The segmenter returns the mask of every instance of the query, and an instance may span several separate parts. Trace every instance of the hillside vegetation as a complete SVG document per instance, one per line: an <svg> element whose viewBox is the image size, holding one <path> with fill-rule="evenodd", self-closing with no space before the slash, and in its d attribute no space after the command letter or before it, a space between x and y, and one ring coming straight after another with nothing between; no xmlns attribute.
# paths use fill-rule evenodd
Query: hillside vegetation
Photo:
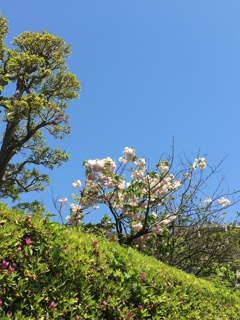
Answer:
<svg viewBox="0 0 240 320"><path fill-rule="evenodd" d="M186 319L240 319L240 297L222 288L217 288L211 283L170 267L150 257L145 256L128 247L123 247L99 237L82 232L81 227L71 228L50 221L50 218L41 215L29 216L0 204L0 319L73 319L77 320L82 319L171 319L175 320Z"/></svg>

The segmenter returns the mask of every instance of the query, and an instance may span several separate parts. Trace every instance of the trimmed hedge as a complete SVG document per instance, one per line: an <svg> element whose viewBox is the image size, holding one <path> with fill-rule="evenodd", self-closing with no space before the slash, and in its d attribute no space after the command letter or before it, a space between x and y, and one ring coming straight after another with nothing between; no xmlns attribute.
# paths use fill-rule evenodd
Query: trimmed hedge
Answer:
<svg viewBox="0 0 240 320"><path fill-rule="evenodd" d="M0 204L0 319L7 319L86 319L157 319L170 319L174 320L187 319L236 319L240 319L240 298L224 289L218 289L210 282L202 280L178 270L167 266L151 257L145 256L128 247L121 247L102 238L85 233L80 228L68 228L57 223L51 222L49 218L44 218L40 215L29 216Z"/></svg>

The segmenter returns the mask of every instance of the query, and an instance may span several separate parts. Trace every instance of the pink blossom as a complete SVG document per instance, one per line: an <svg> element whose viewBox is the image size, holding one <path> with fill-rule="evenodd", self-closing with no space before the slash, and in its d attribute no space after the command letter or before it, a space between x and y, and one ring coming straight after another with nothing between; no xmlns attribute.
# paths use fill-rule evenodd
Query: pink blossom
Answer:
<svg viewBox="0 0 240 320"><path fill-rule="evenodd" d="M156 227L152 227L151 231L152 229L152 233L153 232L157 234L162 234L163 233L163 229L159 226L154 226Z"/></svg>
<svg viewBox="0 0 240 320"><path fill-rule="evenodd" d="M11 317L12 316L12 312L10 311L8 311L7 314L8 317Z"/></svg>
<svg viewBox="0 0 240 320"><path fill-rule="evenodd" d="M19 253L22 249L20 245L17 249L17 250Z"/></svg>
<svg viewBox="0 0 240 320"><path fill-rule="evenodd" d="M116 164L114 160L109 157L108 157L104 159L103 158L104 166L104 170L105 168L108 172L113 173L114 173L116 166Z"/></svg>
<svg viewBox="0 0 240 320"><path fill-rule="evenodd" d="M81 317L77 316L76 315L75 320L80 320L80 318Z"/></svg>
<svg viewBox="0 0 240 320"><path fill-rule="evenodd" d="M139 223L132 226L132 228L133 228L135 232L139 232L142 228L143 226L139 221Z"/></svg>
<svg viewBox="0 0 240 320"><path fill-rule="evenodd" d="M139 276L139 280L142 281L146 279L146 273L145 272L141 272L143 273Z"/></svg>
<svg viewBox="0 0 240 320"><path fill-rule="evenodd" d="M125 147L123 152L124 154L124 156L119 158L119 162L121 162L125 164L127 164L132 161L135 155L135 150L133 148Z"/></svg>
<svg viewBox="0 0 240 320"><path fill-rule="evenodd" d="M49 306L49 309L53 309L55 307L55 303L56 302L52 301Z"/></svg>
<svg viewBox="0 0 240 320"><path fill-rule="evenodd" d="M8 267L9 263L10 262L8 262L4 260L3 260L1 264L1 269L6 269Z"/></svg>
<svg viewBox="0 0 240 320"><path fill-rule="evenodd" d="M94 171L95 172L101 172L104 168L104 164L103 160L95 159L97 160L88 160L85 165L86 168Z"/></svg>
<svg viewBox="0 0 240 320"><path fill-rule="evenodd" d="M80 188L81 186L81 181L79 180L75 181L73 181L72 186L75 188Z"/></svg>
<svg viewBox="0 0 240 320"><path fill-rule="evenodd" d="M10 273L14 272L15 269L13 269L15 268L10 265L8 269L8 274L12 274Z"/></svg>
<svg viewBox="0 0 240 320"><path fill-rule="evenodd" d="M107 306L107 302L105 301L104 300L102 304L105 308Z"/></svg>
<svg viewBox="0 0 240 320"><path fill-rule="evenodd" d="M94 240L93 239L92 244L94 247L98 244L98 240Z"/></svg>
<svg viewBox="0 0 240 320"><path fill-rule="evenodd" d="M222 198L217 200L219 204L223 206L224 207L226 207L230 205L230 201L227 199L223 197Z"/></svg>
<svg viewBox="0 0 240 320"><path fill-rule="evenodd" d="M25 241L27 245L30 245L32 241L31 238L26 238Z"/></svg>
<svg viewBox="0 0 240 320"><path fill-rule="evenodd" d="M158 169L162 172L160 173L168 173L170 167L168 167L170 166L163 163L162 163L158 165Z"/></svg>
<svg viewBox="0 0 240 320"><path fill-rule="evenodd" d="M171 221L170 219L165 219L161 221L160 220L160 224L165 225L169 224Z"/></svg>

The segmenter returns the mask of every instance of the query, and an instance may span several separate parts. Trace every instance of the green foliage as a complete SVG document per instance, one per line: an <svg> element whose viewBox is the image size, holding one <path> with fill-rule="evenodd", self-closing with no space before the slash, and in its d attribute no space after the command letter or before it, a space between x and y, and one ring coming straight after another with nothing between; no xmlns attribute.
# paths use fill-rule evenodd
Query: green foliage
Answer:
<svg viewBox="0 0 240 320"><path fill-rule="evenodd" d="M142 255L131 248L108 242L105 238L85 233L81 227L69 228L50 221L49 217L43 217L41 213L32 215L23 215L20 211L8 209L0 203L0 319L7 319L10 315L14 319L110 319L193 319L239 319L240 311L240 299L223 288L216 289L210 282L198 279L181 271L167 266L153 258Z"/></svg>
<svg viewBox="0 0 240 320"><path fill-rule="evenodd" d="M40 32L24 32L12 41L13 48L7 49L4 42L8 29L6 19L0 15L0 107L2 126L4 131L0 149L0 197L10 197L14 200L19 199L21 192L28 192L33 190L42 191L49 182L49 177L35 168L40 165L52 170L56 165L60 165L69 159L69 155L59 148L54 149L47 145L45 139L46 133L54 138L62 139L70 133L69 119L66 110L70 101L78 97L80 86L79 82L74 75L69 72L66 60L71 53L70 46L59 37L51 34L44 30ZM1 93L11 84L15 86L15 92L10 96ZM16 153L20 161L14 161Z"/></svg>
<svg viewBox="0 0 240 320"><path fill-rule="evenodd" d="M216 264L215 265L214 273L212 269L212 271L208 278L211 282L215 283L215 286L220 287L229 287L230 289L234 287L235 283L236 275L236 270L229 262L228 264L224 264L220 266ZM235 270L235 271L233 270L234 268Z"/></svg>
<svg viewBox="0 0 240 320"><path fill-rule="evenodd" d="M238 262L240 255L239 242L240 228L236 225L229 225L229 226L219 223L211 223L209 222L187 227L181 226L180 224L176 226L166 235L156 236L149 239L146 246L143 250L146 254L153 256L163 262L189 273L194 274L199 277L212 279L214 282L223 284L228 286L234 288L235 284L232 275L240 267ZM229 269L229 273L224 272L224 276L220 276L225 268Z"/></svg>

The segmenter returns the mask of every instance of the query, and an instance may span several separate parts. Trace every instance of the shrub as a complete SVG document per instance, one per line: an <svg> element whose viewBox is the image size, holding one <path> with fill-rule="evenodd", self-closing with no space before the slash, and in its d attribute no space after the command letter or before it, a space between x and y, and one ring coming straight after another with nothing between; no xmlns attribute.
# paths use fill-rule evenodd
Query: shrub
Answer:
<svg viewBox="0 0 240 320"><path fill-rule="evenodd" d="M110 243L104 238L85 233L80 227L70 228L50 221L50 218L36 214L32 216L23 214L0 204L0 315L1 319L52 319L195 319L239 319L240 311L240 298L222 288L217 289L211 283L170 267L150 257L145 256L128 247L122 247L115 243Z"/></svg>

